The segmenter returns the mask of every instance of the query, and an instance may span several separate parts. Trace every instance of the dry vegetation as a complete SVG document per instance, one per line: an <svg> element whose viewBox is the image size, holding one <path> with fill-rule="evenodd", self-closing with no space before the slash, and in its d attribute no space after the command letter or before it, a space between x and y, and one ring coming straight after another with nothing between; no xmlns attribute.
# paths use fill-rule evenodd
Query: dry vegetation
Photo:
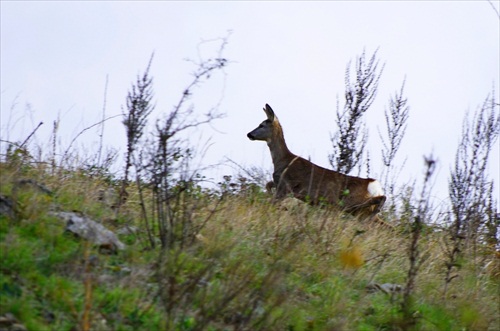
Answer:
<svg viewBox="0 0 500 331"><path fill-rule="evenodd" d="M112 208L98 199L100 191L115 187L105 180L81 171L68 172L63 175L49 175L44 167L1 163L2 196L10 198L19 179L30 178L53 191L52 197L34 187L19 187L15 192L15 217L1 216L0 241L2 258L1 273L1 315L11 314L29 330L155 330L354 330L406 329L407 325L401 310L402 291L380 291L380 285L387 283L404 287L409 266L407 249L411 234L402 224L393 231L375 227L345 215L337 215L327 209L319 209L299 204L285 209L270 202L270 197L258 190L233 186L232 192L213 192L196 189L183 203L195 203L199 208L189 215L192 227L200 230L193 233L195 240L183 246L176 244L167 249L152 249L140 220L140 201L136 189L129 187L130 196L117 219ZM487 246L479 245L474 253L464 255L455 279L447 285L447 292L444 296L447 257L444 248L447 232L435 227L427 227L422 230L420 245L422 259L412 296L412 312L416 320L412 328L419 330L496 330L498 325L499 259ZM64 234L64 225L49 213L53 208L82 211L115 231L131 225L138 228L138 232L119 236L129 247L116 255L106 255L80 239Z"/></svg>

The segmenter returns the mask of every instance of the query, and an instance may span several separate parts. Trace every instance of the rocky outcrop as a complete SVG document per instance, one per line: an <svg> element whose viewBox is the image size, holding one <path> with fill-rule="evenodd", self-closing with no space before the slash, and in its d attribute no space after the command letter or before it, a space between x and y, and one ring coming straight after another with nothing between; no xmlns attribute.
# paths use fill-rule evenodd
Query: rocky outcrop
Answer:
<svg viewBox="0 0 500 331"><path fill-rule="evenodd" d="M112 252L116 252L125 248L125 244L121 242L113 232L102 225L93 220L88 217L76 212L54 212L53 215L66 222L66 231L70 232L80 237L89 241L103 249L108 250Z"/></svg>

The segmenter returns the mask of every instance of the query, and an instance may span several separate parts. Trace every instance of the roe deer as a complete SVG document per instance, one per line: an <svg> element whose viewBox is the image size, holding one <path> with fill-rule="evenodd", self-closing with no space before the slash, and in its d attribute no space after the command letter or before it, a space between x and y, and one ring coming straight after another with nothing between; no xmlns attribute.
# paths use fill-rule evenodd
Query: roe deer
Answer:
<svg viewBox="0 0 500 331"><path fill-rule="evenodd" d="M377 216L386 199L381 185L377 180L369 178L362 178L345 175L335 171L326 169L290 152L286 144L281 126L271 107L266 104L264 110L268 118L246 136L251 140L259 140L267 142L274 166L273 183L268 183L268 189L272 186L276 187L275 198L280 200L290 194L296 198L315 205L325 202L351 214L367 216L372 220L385 225L391 226L381 220Z"/></svg>

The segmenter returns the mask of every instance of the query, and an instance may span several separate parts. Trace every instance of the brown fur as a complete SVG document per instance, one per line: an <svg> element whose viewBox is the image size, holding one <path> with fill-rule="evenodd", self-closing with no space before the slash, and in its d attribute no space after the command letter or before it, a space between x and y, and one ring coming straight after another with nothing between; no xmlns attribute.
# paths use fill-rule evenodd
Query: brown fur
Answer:
<svg viewBox="0 0 500 331"><path fill-rule="evenodd" d="M247 135L252 140L265 140L269 147L274 165L273 182L276 189L275 198L281 199L291 194L296 198L315 205L325 203L336 207L350 213L366 215L373 219L380 210L386 199L385 195L371 196L368 190L368 185L376 180L375 179L350 176L321 167L309 161L290 152L285 141L282 128L270 105L266 105L265 111L268 119Z"/></svg>

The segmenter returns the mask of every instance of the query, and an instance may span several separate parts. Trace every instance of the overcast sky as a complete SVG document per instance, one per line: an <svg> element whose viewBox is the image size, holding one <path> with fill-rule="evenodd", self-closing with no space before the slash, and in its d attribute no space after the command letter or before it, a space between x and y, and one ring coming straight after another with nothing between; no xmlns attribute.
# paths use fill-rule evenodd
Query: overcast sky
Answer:
<svg viewBox="0 0 500 331"><path fill-rule="evenodd" d="M220 109L227 116L201 132L204 139L211 138L212 144L205 157L206 163L216 163L228 157L242 165L272 168L266 143L249 141L245 135L266 118L262 109L266 102L271 105L282 123L289 148L294 152L328 168L328 155L331 151L330 135L335 131L334 119L337 101L343 102L345 68L349 60L353 60L365 50L370 55L378 48L378 57L385 66L376 100L366 117L372 163L371 176L379 175L381 144L378 131L384 132L384 114L390 95L399 89L406 77L405 91L411 110L406 136L396 162L405 166L400 178L401 184L412 179L420 181L423 175L423 155L433 152L439 161L435 194L441 199L446 197L446 185L460 136L463 117L467 111L473 112L494 89L498 101L500 78L500 19L498 15L499 1L365 1L295 2L160 2L117 2L1 1L1 137L21 142L41 120L45 123L37 133L35 143L48 145L54 119L60 119L61 149L83 129L99 121L102 117L106 77L109 77L106 101L106 116L120 114L128 90L138 74L143 72L153 51L154 58L151 70L154 80L156 108L152 119L170 111L191 79L194 65L185 59L198 60L216 55L220 42L200 42L228 36L228 42L223 54L231 63L222 74L216 75L196 91L195 108L202 113L221 100ZM119 117L105 123L105 144L120 149L120 157L124 154L125 134ZM490 165L498 193L499 171L499 145L497 141ZM98 129L82 134L78 142L95 149ZM216 180L232 171L229 167L221 167L211 174Z"/></svg>

